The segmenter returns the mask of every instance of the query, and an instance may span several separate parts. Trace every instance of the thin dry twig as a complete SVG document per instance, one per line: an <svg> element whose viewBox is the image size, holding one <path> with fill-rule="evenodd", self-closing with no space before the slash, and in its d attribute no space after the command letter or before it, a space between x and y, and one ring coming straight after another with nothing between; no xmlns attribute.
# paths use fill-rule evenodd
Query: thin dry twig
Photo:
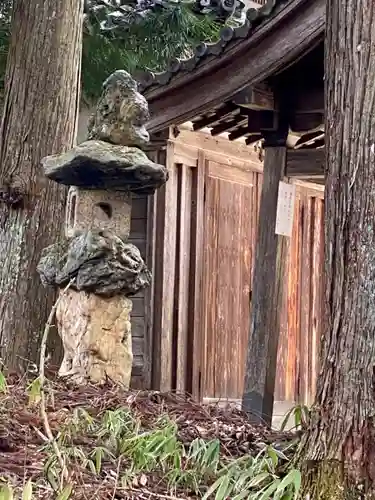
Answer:
<svg viewBox="0 0 375 500"><path fill-rule="evenodd" d="M77 408L81 408L99 425L108 410L128 410L144 431L152 431L159 427L161 417L167 417L176 424L178 440L187 448L193 440L199 438L207 442L216 439L220 442L220 448L223 461L247 455L256 456L266 443L276 446L291 444L286 453L288 458L292 458L298 436L293 433L277 432L265 427L252 425L247 415L237 408L223 408L217 405L200 405L183 396L155 391L127 391L110 383L103 385L88 384L84 387L71 385L65 380L55 379L49 376L49 367L45 366L45 373L49 383L46 389L46 410L51 433L57 438L59 431L64 439L64 447L81 450L85 457L91 456L97 447L106 446L106 441L99 438L97 432L83 426L81 430L73 431L72 423L77 419ZM30 405L26 389L29 382L8 376L7 393L0 396L0 471L16 487L21 488L25 480L31 479L35 487L34 500L45 500L55 498L55 494L46 481L46 465L49 452L45 445L49 440L45 431L39 405ZM74 485L74 500L112 500L115 474L118 464L118 457L105 456L102 461L100 474L94 474L84 467L80 461L72 458L67 463L70 483ZM138 500L157 500L196 499L200 498L183 485L172 491L163 471L155 470L148 472L146 490L142 490L142 485L128 487L121 485L121 471L128 468L127 458L123 455L115 498ZM51 387L54 397L54 405L50 404L47 390Z"/></svg>
<svg viewBox="0 0 375 500"><path fill-rule="evenodd" d="M115 483L113 492L112 499L113 500L115 499L118 485L119 480L120 470L122 460L121 459L121 455L118 459L118 463L116 473Z"/></svg>
<svg viewBox="0 0 375 500"><path fill-rule="evenodd" d="M46 349L48 337L57 308L61 300L65 295L74 281L74 279L72 279L59 296L52 308L45 326L41 344L39 370L39 377L41 396L40 410L45 432L53 448L62 470L62 478L66 480L68 479L68 471L60 450L54 437L50 426L46 409L45 380L45 369Z"/></svg>

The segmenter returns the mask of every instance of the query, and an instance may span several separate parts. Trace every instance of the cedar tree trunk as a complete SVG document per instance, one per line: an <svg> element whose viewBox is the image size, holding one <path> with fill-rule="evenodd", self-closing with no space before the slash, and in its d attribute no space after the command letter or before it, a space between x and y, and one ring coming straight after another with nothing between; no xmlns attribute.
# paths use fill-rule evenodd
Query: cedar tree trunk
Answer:
<svg viewBox="0 0 375 500"><path fill-rule="evenodd" d="M55 296L54 290L42 288L36 268L42 249L61 238L64 220L65 189L45 179L40 163L42 157L68 149L72 146L75 139L79 102L80 66L81 61L83 2L79 0L14 0L12 16L12 33L8 58L0 138L0 334L1 358L9 370L24 368L28 361L35 361L38 353L40 337Z"/></svg>
<svg viewBox="0 0 375 500"><path fill-rule="evenodd" d="M325 73L326 77L326 129L327 173L325 203L326 306L325 333L322 352L320 381L310 427L300 449L303 466L304 487L303 498L327 500L335 499L374 498L375 484L375 431L374 427L375 405L375 81L375 2L371 0L327 0L326 53Z"/></svg>

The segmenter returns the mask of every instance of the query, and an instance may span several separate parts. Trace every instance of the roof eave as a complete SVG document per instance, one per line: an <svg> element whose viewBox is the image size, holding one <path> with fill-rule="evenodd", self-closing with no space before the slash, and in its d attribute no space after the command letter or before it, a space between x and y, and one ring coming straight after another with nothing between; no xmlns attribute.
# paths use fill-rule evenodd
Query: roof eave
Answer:
<svg viewBox="0 0 375 500"><path fill-rule="evenodd" d="M313 48L323 38L325 22L325 0L292 0L252 33L250 37L235 42L219 57L213 57L205 60L193 70L173 78L169 83L149 89L144 92L150 104L152 116L148 129L153 133L173 124L179 124L209 110L219 103L223 102L247 86L256 84L275 74Z"/></svg>

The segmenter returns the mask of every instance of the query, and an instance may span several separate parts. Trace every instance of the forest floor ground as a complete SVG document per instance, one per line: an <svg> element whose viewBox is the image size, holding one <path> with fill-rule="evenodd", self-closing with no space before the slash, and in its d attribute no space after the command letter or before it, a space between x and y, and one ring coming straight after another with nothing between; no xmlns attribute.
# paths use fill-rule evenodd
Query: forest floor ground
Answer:
<svg viewBox="0 0 375 500"><path fill-rule="evenodd" d="M125 391L113 385L76 387L53 380L47 380L44 391L46 404L42 403L39 379L29 382L13 377L1 377L0 382L0 500L22 498L26 500L41 498L63 500L74 499L106 500L125 498L143 499L154 498L169 500L195 498L211 498L222 499L261 498L258 493L276 485L274 491L289 473L293 476L283 488L293 488L293 480L298 481L290 467L289 460L298 444L298 434L291 432L282 432L252 425L245 414L233 407L222 408L217 405L198 405L187 396L154 392ZM51 444L51 432L55 440Z"/></svg>

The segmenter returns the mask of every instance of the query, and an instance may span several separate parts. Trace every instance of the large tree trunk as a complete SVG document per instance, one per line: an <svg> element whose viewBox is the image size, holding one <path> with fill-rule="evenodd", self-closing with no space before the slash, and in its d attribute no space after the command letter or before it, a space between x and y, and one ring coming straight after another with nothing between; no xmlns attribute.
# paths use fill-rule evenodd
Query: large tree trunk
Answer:
<svg viewBox="0 0 375 500"><path fill-rule="evenodd" d="M75 139L78 112L82 31L83 2L79 0L14 0L12 20L12 34L7 67L3 114L0 138L0 335L1 357L9 369L18 369L25 366L26 361L35 361L39 346L40 335L54 299L54 291L42 287L36 269L41 250L61 237L64 219L65 189L45 178L39 162L42 157L71 148Z"/></svg>
<svg viewBox="0 0 375 500"><path fill-rule="evenodd" d="M322 367L315 407L310 428L301 447L305 482L304 493L310 493L310 499L372 498L375 487L375 232L375 6L373 0L327 0L326 56L326 141L327 159L325 248L326 256L326 303L325 334L321 363Z"/></svg>

